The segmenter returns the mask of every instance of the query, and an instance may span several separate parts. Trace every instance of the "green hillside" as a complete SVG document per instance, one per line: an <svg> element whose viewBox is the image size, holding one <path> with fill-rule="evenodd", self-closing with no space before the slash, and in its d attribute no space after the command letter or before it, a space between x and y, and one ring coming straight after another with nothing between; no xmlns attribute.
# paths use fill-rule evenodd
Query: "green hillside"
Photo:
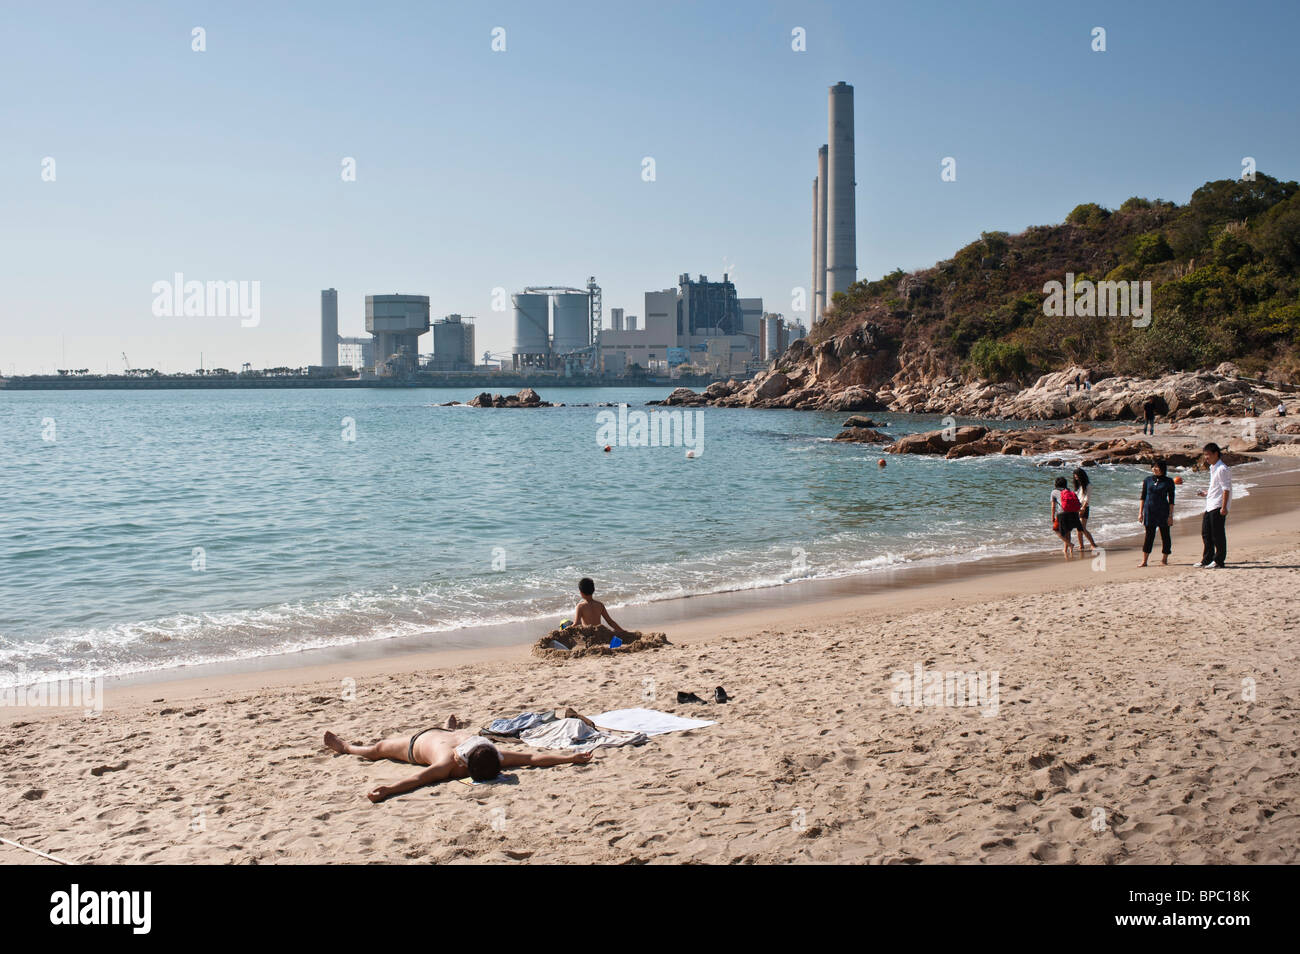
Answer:
<svg viewBox="0 0 1300 954"><path fill-rule="evenodd" d="M905 363L910 351L927 351L956 371L987 378L1024 380L1074 364L1142 375L1209 367L1231 359L1246 373L1294 382L1300 379L1300 186L1258 173L1255 181L1221 180L1204 184L1185 205L1133 197L1112 211L1090 202L1076 207L1061 225L1035 226L1017 235L990 231L934 267L909 274L899 270L836 295L831 309L810 335L812 344L871 324L876 342L897 350ZM1151 281L1154 295L1153 322L1144 329L1117 318L1049 317L1043 313L1044 283L1063 280L1069 271L1079 280Z"/></svg>

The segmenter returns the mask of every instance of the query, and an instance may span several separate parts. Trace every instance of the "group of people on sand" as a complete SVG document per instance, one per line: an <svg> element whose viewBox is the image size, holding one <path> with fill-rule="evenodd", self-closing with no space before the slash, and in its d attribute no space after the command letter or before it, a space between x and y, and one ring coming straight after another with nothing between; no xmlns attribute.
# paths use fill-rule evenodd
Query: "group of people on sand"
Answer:
<svg viewBox="0 0 1300 954"><path fill-rule="evenodd" d="M1204 445L1203 454L1210 478L1209 487L1197 495L1206 499L1202 521L1203 554L1197 568L1224 568L1226 561L1226 521L1232 494L1232 478L1218 445L1212 442ZM1161 565L1167 565L1172 551L1171 531L1177 483L1167 475L1167 462L1162 459L1152 462L1150 475L1144 480L1139 493L1138 520L1145 530L1140 567L1147 567L1156 534L1160 534L1162 549ZM1076 468L1072 474L1072 485L1063 477L1056 477L1051 497L1052 529L1063 542L1063 552L1066 559L1072 559L1074 554L1073 535L1077 533L1079 550L1082 555L1085 540L1096 551L1096 543L1087 528L1090 511L1090 480L1084 468Z"/></svg>
<svg viewBox="0 0 1300 954"><path fill-rule="evenodd" d="M338 754L355 755L370 761L387 760L417 766L420 770L395 784L378 786L366 793L369 800L375 803L442 781L468 778L475 782L488 782L496 779L505 767L547 767L568 764L583 764L591 761L593 753L553 754L516 753L502 750L486 737L466 729L453 714L442 726L419 730L412 735L392 736L368 745L347 742L331 731L325 732L324 745ZM603 603L595 599L595 583L589 577L579 581L580 600L575 609L571 624L598 628L612 636L623 636L628 634L611 616ZM556 709L556 717L576 718L595 728L590 720L570 708Z"/></svg>

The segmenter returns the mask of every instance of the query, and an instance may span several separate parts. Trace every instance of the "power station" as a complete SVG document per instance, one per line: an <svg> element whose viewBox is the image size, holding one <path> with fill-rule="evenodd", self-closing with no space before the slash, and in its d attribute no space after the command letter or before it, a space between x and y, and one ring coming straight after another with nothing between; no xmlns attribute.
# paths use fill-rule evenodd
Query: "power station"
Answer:
<svg viewBox="0 0 1300 954"><path fill-rule="evenodd" d="M762 298L741 298L727 273L719 282L682 273L676 287L645 292L643 316L628 315L622 308L612 308L610 328L602 328L602 291L593 276L584 287L536 284L511 295L511 343L507 355L484 354L482 364L476 363L475 319L453 314L431 322L429 296L397 294L365 296L365 328L370 337L339 337L338 292L332 288L321 291L321 368L328 371L345 366L360 371L362 377L414 378L423 372L468 373L507 370L520 374L617 376L638 371L649 374L745 375L772 360L807 329L764 311ZM808 295L814 323L857 280L855 183L854 92L851 85L840 81L828 89L827 142L819 148L812 192L812 282ZM418 340L432 330L433 353L421 356Z"/></svg>
<svg viewBox="0 0 1300 954"><path fill-rule="evenodd" d="M837 293L846 291L857 279L856 252L856 200L853 87L843 81L829 88L828 101L828 142L818 149L818 171L813 190L813 216L814 229L812 255L813 286L810 290L813 306L813 322L819 321Z"/></svg>

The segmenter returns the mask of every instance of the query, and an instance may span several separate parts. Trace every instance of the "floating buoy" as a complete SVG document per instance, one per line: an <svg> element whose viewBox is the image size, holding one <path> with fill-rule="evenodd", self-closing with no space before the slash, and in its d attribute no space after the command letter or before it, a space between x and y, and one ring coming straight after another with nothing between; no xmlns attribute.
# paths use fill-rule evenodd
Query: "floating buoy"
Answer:
<svg viewBox="0 0 1300 954"><path fill-rule="evenodd" d="M609 453L613 450L612 449L611 445L605 445L603 449L605 453Z"/></svg>
<svg viewBox="0 0 1300 954"><path fill-rule="evenodd" d="M1173 479L1173 483L1177 485L1182 485L1183 481L1182 477L1176 475Z"/></svg>
<svg viewBox="0 0 1300 954"><path fill-rule="evenodd" d="M693 450L687 450L684 456L688 459L696 459L696 452Z"/></svg>
<svg viewBox="0 0 1300 954"><path fill-rule="evenodd" d="M885 458L878 459L878 467L883 468L887 466Z"/></svg>

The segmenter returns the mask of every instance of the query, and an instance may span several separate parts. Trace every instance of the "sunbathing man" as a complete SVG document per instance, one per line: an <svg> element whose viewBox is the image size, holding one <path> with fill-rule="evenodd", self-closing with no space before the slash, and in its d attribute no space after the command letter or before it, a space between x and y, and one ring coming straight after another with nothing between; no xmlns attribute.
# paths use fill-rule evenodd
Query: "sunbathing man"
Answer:
<svg viewBox="0 0 1300 954"><path fill-rule="evenodd" d="M342 741L334 732L326 731L324 738L325 746L339 754L353 754L372 761L385 759L425 767L420 772L392 785L380 785L366 795L374 803L444 780L469 777L476 781L488 781L498 777L502 768L523 766L546 767L564 764L581 764L591 761L592 753L560 754L527 754L501 751L488 739L463 729L453 714L443 727L422 730L411 736L394 736L370 745L356 745Z"/></svg>

